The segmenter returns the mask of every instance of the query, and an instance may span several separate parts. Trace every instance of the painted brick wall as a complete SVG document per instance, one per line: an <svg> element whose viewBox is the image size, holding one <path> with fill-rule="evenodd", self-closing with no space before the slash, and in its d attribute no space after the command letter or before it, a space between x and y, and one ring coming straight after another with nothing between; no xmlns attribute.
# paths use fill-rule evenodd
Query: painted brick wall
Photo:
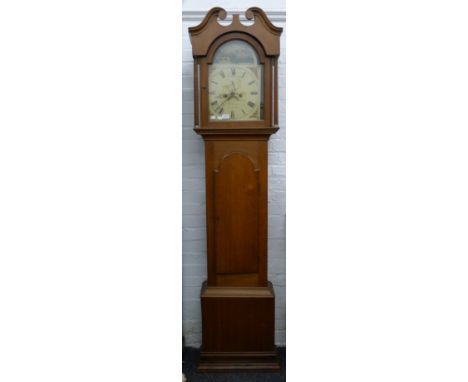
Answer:
<svg viewBox="0 0 468 382"><path fill-rule="evenodd" d="M183 43L182 61L183 148L183 311L183 332L188 346L201 346L201 311L199 294L202 282L206 279L206 266L205 197L204 150L202 138L193 132L193 64L187 27L198 24L207 10L214 6L221 6L228 11L243 11L253 4L247 1L219 2L196 0L198 1L183 1L182 39ZM286 198L285 149L286 125L285 110L285 76L286 54L285 37L286 33L284 1L258 1L254 4L264 9L275 25L283 27L283 33L281 39L281 55L279 61L279 118L280 130L269 139L269 186L268 205L269 211L268 232L269 236L268 245L268 277L274 286L276 297L276 326L275 341L277 345L284 345L286 340L285 302L285 202Z"/></svg>

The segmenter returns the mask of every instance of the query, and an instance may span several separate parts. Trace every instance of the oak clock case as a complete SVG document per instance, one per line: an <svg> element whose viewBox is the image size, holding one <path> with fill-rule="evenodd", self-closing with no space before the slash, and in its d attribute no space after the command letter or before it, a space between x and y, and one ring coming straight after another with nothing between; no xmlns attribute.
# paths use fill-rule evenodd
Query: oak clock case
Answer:
<svg viewBox="0 0 468 382"><path fill-rule="evenodd" d="M218 23L227 17L225 9L217 7L210 10L199 25L189 28L194 64L194 102L195 132L203 137L205 148L207 259L207 279L201 287L202 327L202 344L198 372L239 371L279 371L279 365L274 339L274 290L267 278L267 232L268 138L278 130L277 84L279 41L282 29L274 26L260 8L249 8L244 16L254 24L248 26L241 23L238 14L233 15L231 24L223 26Z"/></svg>

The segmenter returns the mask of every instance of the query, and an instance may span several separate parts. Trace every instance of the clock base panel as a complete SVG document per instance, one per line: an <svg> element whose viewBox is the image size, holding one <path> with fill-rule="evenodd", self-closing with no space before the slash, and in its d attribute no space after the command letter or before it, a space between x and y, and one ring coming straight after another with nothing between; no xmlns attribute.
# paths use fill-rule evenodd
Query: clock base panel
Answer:
<svg viewBox="0 0 468 382"><path fill-rule="evenodd" d="M275 298L272 284L269 281L266 287L215 287L207 286L206 281L202 287L201 294L202 316L202 342L201 355L197 371L202 372L217 372L250 371L254 372L279 371L280 366L274 342L274 314Z"/></svg>

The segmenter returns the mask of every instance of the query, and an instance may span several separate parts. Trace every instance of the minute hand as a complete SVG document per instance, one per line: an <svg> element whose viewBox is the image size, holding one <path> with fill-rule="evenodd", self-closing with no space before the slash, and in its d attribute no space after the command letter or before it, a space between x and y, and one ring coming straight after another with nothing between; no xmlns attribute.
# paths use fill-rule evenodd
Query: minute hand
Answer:
<svg viewBox="0 0 468 382"><path fill-rule="evenodd" d="M224 101L219 104L216 110L219 111L225 103L235 96L236 95L232 94L228 96Z"/></svg>

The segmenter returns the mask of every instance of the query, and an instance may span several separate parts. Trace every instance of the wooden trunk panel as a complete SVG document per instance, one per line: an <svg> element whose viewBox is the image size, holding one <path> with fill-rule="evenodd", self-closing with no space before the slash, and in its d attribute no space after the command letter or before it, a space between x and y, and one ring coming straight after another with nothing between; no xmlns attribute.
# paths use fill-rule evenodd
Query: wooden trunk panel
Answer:
<svg viewBox="0 0 468 382"><path fill-rule="evenodd" d="M216 274L216 285L229 286L255 286L259 285L259 273L246 273L244 274Z"/></svg>
<svg viewBox="0 0 468 382"><path fill-rule="evenodd" d="M219 139L213 138L205 141L206 169L207 228L208 250L208 284L214 286L230 285L235 286L267 286L267 143L266 139L232 140Z"/></svg>
<svg viewBox="0 0 468 382"><path fill-rule="evenodd" d="M256 273L258 269L258 172L249 158L239 153L235 153L222 159L215 174L215 191L214 195L215 213L215 250L217 254L216 269L217 274Z"/></svg>

